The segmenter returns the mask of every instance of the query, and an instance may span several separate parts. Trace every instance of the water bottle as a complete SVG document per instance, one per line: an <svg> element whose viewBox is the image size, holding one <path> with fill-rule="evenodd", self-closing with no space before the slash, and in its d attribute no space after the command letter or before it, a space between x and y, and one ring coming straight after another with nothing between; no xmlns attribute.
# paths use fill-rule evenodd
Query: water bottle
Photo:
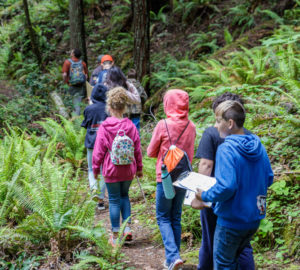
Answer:
<svg viewBox="0 0 300 270"><path fill-rule="evenodd" d="M165 164L162 164L161 170L162 174L161 175L162 179L162 183L165 196L168 199L173 199L175 195L175 191L173 186L172 184L172 180L170 175L167 170L167 168Z"/></svg>

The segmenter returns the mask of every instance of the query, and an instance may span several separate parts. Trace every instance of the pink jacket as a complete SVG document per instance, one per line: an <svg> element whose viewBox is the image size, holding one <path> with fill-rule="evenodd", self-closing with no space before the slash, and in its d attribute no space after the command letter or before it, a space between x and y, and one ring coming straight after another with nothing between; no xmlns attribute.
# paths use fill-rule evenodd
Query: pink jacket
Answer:
<svg viewBox="0 0 300 270"><path fill-rule="evenodd" d="M113 117L108 117L101 125L98 131L94 147L93 154L93 160L92 162L94 175L98 175L100 172L100 168L102 164L102 173L106 182L109 183L131 180L133 179L137 171L142 171L142 155L141 151L139 134L137 130L132 121L127 118L120 119ZM135 160L132 164L128 165L114 165L111 161L110 155L108 149L111 151L112 143L117 133L120 129L124 130L127 136L133 140L135 149L134 154Z"/></svg>
<svg viewBox="0 0 300 270"><path fill-rule="evenodd" d="M185 91L177 89L167 91L164 97L164 110L167 117L166 121L168 126L172 143L176 143L175 142L185 127L188 121L189 101L189 96ZM163 155L166 153L170 146L168 134L165 125L164 120L160 120L153 131L152 138L149 145L147 149L147 153L149 157L157 157L156 170L156 178L157 182L161 182L161 168ZM179 141L179 142L175 145L186 152L191 162L192 162L194 153L194 143L196 135L196 131L194 123L190 121L190 123L184 132Z"/></svg>

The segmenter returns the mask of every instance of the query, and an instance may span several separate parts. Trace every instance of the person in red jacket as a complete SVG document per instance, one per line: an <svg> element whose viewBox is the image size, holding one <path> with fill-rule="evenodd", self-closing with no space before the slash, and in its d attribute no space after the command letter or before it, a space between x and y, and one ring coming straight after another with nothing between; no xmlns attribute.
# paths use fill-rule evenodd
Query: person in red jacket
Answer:
<svg viewBox="0 0 300 270"><path fill-rule="evenodd" d="M86 82L88 75L88 71L86 63L80 59L81 55L81 51L78 49L72 49L70 55L71 58L65 60L62 70L63 79L65 83L69 85L68 93L73 97L73 102L74 112L76 115L80 115L80 104L82 100L86 95Z"/></svg>
<svg viewBox="0 0 300 270"><path fill-rule="evenodd" d="M121 212L123 222L131 216L131 208L128 194L130 185L135 175L139 177L143 177L142 168L142 156L139 133L132 121L127 118L122 118L128 101L128 95L126 90L121 87L117 87L110 90L107 95L107 110L110 115L105 121L103 121L98 130L93 152L93 172L96 180L100 172L100 168L102 164L102 174L105 180L106 185L109 197L109 209L113 235L110 237L110 243L115 246L120 228L120 212ZM114 151L113 144L114 143L118 134L123 134L130 138L133 143L134 149L134 156L132 161L126 165L116 165L115 161L112 154ZM129 226L126 226L124 232L124 236L128 241L132 240L132 234ZM128 225L132 222L129 220Z"/></svg>
<svg viewBox="0 0 300 270"><path fill-rule="evenodd" d="M160 120L157 124L153 132L151 141L148 147L147 152L148 156L157 158L156 169L156 179L157 183L156 196L156 217L162 237L165 249L166 260L164 265L167 269L172 270L178 269L184 263L180 257L181 229L181 219L182 205L185 195L185 190L175 187L176 196L172 199L167 199L164 193L162 184L161 173L162 158L168 150L170 146L170 142L164 120ZM176 145L178 147L186 152L191 163L192 162L194 151L194 143L196 135L195 125L188 119L189 107L189 97L186 91L175 89L167 91L164 97L164 110L167 117L166 121L172 141L176 141L182 132L182 135Z"/></svg>

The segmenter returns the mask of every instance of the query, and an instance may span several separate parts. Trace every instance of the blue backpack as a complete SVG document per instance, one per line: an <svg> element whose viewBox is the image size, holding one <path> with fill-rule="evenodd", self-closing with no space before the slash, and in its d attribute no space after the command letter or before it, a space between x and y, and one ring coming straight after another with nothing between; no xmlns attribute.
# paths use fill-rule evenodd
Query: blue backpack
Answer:
<svg viewBox="0 0 300 270"><path fill-rule="evenodd" d="M69 73L69 81L70 85L75 85L82 84L86 81L86 77L83 71L84 70L83 65L81 60L77 62L75 62L70 59L67 59L70 61L71 65Z"/></svg>
<svg viewBox="0 0 300 270"><path fill-rule="evenodd" d="M99 84L103 84L105 82L107 75L108 70L106 69L104 70L103 70L99 73L98 78L98 79L97 83Z"/></svg>

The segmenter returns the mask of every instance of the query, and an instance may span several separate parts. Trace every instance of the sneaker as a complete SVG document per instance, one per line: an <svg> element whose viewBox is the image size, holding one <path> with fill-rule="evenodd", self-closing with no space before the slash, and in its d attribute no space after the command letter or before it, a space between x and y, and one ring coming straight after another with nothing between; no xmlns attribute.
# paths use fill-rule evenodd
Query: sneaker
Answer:
<svg viewBox="0 0 300 270"><path fill-rule="evenodd" d="M105 210L105 206L103 202L99 202L97 206L97 209L101 211L101 210Z"/></svg>
<svg viewBox="0 0 300 270"><path fill-rule="evenodd" d="M183 261L181 259L177 259L172 263L170 264L168 270L179 270L182 265L183 265Z"/></svg>
<svg viewBox="0 0 300 270"><path fill-rule="evenodd" d="M115 239L114 240L113 235L111 235L109 241L109 243L114 249L116 246L117 239Z"/></svg>
<svg viewBox="0 0 300 270"><path fill-rule="evenodd" d="M169 266L167 262L167 259L166 261L165 259L163 264L164 270L166 270L170 267Z"/></svg>
<svg viewBox="0 0 300 270"><path fill-rule="evenodd" d="M132 241L132 235L130 227L126 226L123 233L123 237L125 237L125 241Z"/></svg>

